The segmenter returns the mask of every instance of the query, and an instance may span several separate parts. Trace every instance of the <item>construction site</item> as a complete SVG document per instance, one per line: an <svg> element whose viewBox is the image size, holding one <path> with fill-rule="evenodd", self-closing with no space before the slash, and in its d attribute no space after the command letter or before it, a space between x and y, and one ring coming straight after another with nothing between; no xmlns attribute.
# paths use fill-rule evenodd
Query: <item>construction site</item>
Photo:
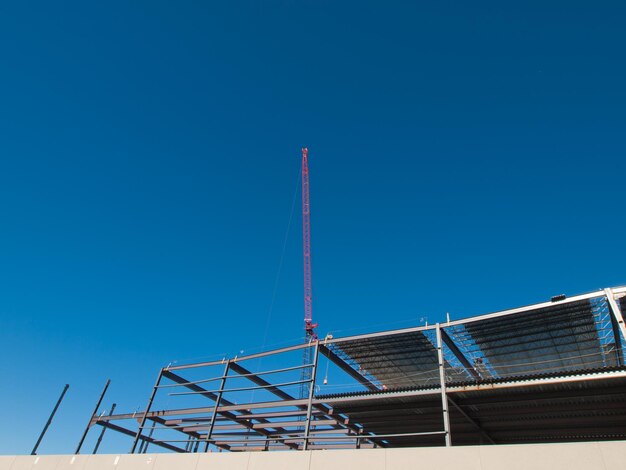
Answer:
<svg viewBox="0 0 626 470"><path fill-rule="evenodd" d="M501 468L502 458L518 455L520 468L614 468L609 462L622 451L626 434L626 367L624 358L626 287L606 288L575 296L558 295L541 303L461 319L343 337L318 337L313 319L308 149L303 149L301 170L304 285L304 342L272 350L206 362L170 365L159 370L144 410L118 412L115 404L109 407L107 393L110 381L105 384L72 456L37 456L37 449L67 389L67 385L30 457L0 457L0 470L16 470L24 468L165 468L396 468L428 463L454 469L461 460L473 468ZM113 433L126 437L127 455L97 455L100 444ZM564 452L573 457L566 459L559 456Z"/></svg>
<svg viewBox="0 0 626 470"><path fill-rule="evenodd" d="M626 439L626 369L623 356L624 321L621 312L626 306L626 286L566 298L561 296L547 302L445 323L341 338L313 339L307 343L252 355L218 361L166 367L159 372L146 409L142 413L102 414L98 406L88 425L128 435L130 452L169 451L178 453L318 450L554 443L619 440ZM319 394L320 385L337 384L332 394ZM312 361L302 365L302 355ZM167 400L171 405L166 408L159 405Z"/></svg>
<svg viewBox="0 0 626 470"><path fill-rule="evenodd" d="M626 286L607 288L575 296L558 295L541 303L460 319L399 329L341 337L318 337L312 305L311 235L308 150L303 148L301 169L304 288L304 341L274 350L204 362L168 365L159 371L144 410L118 412L115 404L108 406L108 379L72 456L37 456L37 450L67 390L67 384L29 457L0 457L0 470L47 468L203 468L245 469L260 468L401 468L423 464L435 464L442 468L455 468L461 461L475 468L501 468L503 459L520 456L511 468L615 468L611 459L623 452L626 435L626 366L624 360ZM100 444L112 434L125 437L127 448L118 449L125 454L98 455Z"/></svg>
<svg viewBox="0 0 626 470"><path fill-rule="evenodd" d="M624 264L626 141L625 1L594 2L340 1L303 0L60 2L3 1L0 17L2 120L0 127L0 470L626 470L626 274Z"/></svg>
<svg viewBox="0 0 626 470"><path fill-rule="evenodd" d="M15 470L25 468L202 468L239 469L406 468L429 464L452 469L462 463L470 468L500 468L504 460L510 468L624 468L622 455L626 438L626 370L624 358L626 287L614 287L571 297L559 296L542 303L438 324L338 338L312 338L306 343L241 357L161 368L144 411L120 414L102 407L108 383L99 398L74 456L0 457L0 468ZM127 436L128 455L96 455L100 442L113 432ZM84 444L91 430L90 449Z"/></svg>

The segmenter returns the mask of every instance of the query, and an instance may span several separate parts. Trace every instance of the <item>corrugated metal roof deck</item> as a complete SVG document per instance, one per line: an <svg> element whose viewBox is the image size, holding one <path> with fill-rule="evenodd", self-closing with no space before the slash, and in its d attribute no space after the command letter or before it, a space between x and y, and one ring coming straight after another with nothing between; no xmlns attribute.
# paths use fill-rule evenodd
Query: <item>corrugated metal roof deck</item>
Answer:
<svg viewBox="0 0 626 470"><path fill-rule="evenodd" d="M387 388L418 387L439 384L439 376L437 352L433 344L422 331L394 335L360 339L342 343L332 349L343 357L347 357L360 373L370 375ZM458 372L461 378L467 379L471 376L463 370ZM447 368L451 369L450 364L446 363Z"/></svg>
<svg viewBox="0 0 626 470"><path fill-rule="evenodd" d="M513 315L485 319L452 326L442 325L459 353L463 356L465 367L452 350L444 345L444 357L447 381L475 380L573 370L585 370L617 365L615 340L610 329L604 331L597 316L598 306L588 299L578 301L559 303ZM435 337L431 331L396 332L386 335L353 339L331 345L332 349L359 373L372 377L384 388L426 387L439 383L438 361Z"/></svg>
<svg viewBox="0 0 626 470"><path fill-rule="evenodd" d="M546 372L556 370L583 370L603 365L603 354L591 303L588 299L580 301L553 306L511 316L486 320L467 324L465 328L498 376L503 377L536 372Z"/></svg>
<svg viewBox="0 0 626 470"><path fill-rule="evenodd" d="M448 394L451 401L450 411L451 433L454 445L465 445L487 443L504 443L577 441L599 439L626 439L626 376L607 380L586 380L581 376L577 381L505 388L497 388L455 392ZM435 432L442 428L441 399L437 394L397 397L391 397L383 393L373 400L346 400L333 403L334 411L349 416L352 422L359 423L365 430L379 434ZM435 436L412 436L388 438L387 442L390 447L442 445L442 437Z"/></svg>
<svg viewBox="0 0 626 470"><path fill-rule="evenodd" d="M452 343L443 346L448 391L451 432L454 444L507 443L626 438L626 369L619 359L623 340L611 325L607 301L602 296L578 300L556 301L507 315L476 318L440 325ZM436 339L431 331L393 332L352 339L333 345L355 369L369 374L385 385L384 390L317 396L332 405L335 412L344 414L368 432L380 435L436 432L442 428L442 409L439 385ZM413 436L389 437L385 442L391 447L439 445L443 444L441 435ZM626 296L618 299L623 311L626 307Z"/></svg>

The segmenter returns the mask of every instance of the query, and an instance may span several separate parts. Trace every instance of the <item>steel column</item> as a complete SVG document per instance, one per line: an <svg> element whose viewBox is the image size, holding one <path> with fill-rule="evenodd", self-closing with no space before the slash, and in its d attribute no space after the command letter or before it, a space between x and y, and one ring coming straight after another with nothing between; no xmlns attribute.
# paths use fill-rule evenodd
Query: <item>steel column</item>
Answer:
<svg viewBox="0 0 626 470"><path fill-rule="evenodd" d="M621 341L620 337L623 337L626 341L626 325L625 325L621 310L618 304L615 300L614 294L611 288L606 288L604 291L608 301L611 314L611 322L614 335L618 361L618 365L622 365L624 361Z"/></svg>
<svg viewBox="0 0 626 470"><path fill-rule="evenodd" d="M139 452L137 453L144 454L145 454L149 445L150 441L148 440L144 440L140 445ZM151 438L153 434L156 427L157 422L153 422L153 423L148 434L148 438Z"/></svg>
<svg viewBox="0 0 626 470"><path fill-rule="evenodd" d="M206 443L204 452L208 451L211 438L214 428L217 415L217 411L221 401L224 389L231 364L231 360L227 360L222 377L219 390L215 399L215 406L212 414L210 423L206 438Z"/></svg>
<svg viewBox="0 0 626 470"><path fill-rule="evenodd" d="M158 377L148 402L147 407L141 418L138 430L136 435L132 446L130 452L131 454L135 453L136 448L138 443L149 412L151 408L153 402L161 380L162 378L164 369L161 369L159 373Z"/></svg>
<svg viewBox="0 0 626 470"><path fill-rule="evenodd" d="M92 453L96 454L101 443L104 435L107 428L103 427L101 432L96 443L96 444ZM113 415L116 405L114 402L109 413L109 416Z"/></svg>
<svg viewBox="0 0 626 470"><path fill-rule="evenodd" d="M66 384L61 394L42 431L30 455L36 455L36 452L41 442L51 423L53 418L57 411L69 387L69 384Z"/></svg>
<svg viewBox="0 0 626 470"><path fill-rule="evenodd" d="M319 352L319 341L316 341L313 356L313 363L311 371L311 378L308 399L306 420L304 436L303 450L307 450L309 443L309 437L311 425L312 412L314 391L315 391L315 385L317 368Z"/></svg>
<svg viewBox="0 0 626 470"><path fill-rule="evenodd" d="M445 435L445 443L447 447L451 446L450 424L449 415L447 394L446 391L445 374L442 337L440 324L437 322L436 327L437 350L438 356L438 361L440 380L440 384L442 403L443 420Z"/></svg>
<svg viewBox="0 0 626 470"><path fill-rule="evenodd" d="M97 415L98 410L102 402L108 388L110 384L110 379L108 379L105 384L105 385L97 402L93 412L87 425L83 433L74 454L79 454L80 450L89 431L92 425L93 418Z"/></svg>

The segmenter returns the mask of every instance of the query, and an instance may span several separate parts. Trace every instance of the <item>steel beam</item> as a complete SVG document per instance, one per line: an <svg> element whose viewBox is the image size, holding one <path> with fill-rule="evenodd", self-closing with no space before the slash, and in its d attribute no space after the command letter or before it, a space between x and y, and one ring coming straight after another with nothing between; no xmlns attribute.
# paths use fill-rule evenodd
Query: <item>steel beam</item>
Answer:
<svg viewBox="0 0 626 470"><path fill-rule="evenodd" d="M273 423L261 423L253 424L253 429L263 429L271 427L273 425L279 424L283 427L296 427L302 425L302 421L283 421L285 422ZM333 419L323 419L321 420L316 420L311 423L310 427L323 426L330 426L337 425L337 421Z"/></svg>
<svg viewBox="0 0 626 470"><path fill-rule="evenodd" d="M233 363L231 367L233 371L237 372L241 377L245 377L260 387L256 387L265 389L271 393L284 400L294 400L294 397L280 389L279 389L277 385L272 384L252 373L247 369L243 367L236 363Z"/></svg>
<svg viewBox="0 0 626 470"><path fill-rule="evenodd" d="M285 441L295 443L302 440L297 438L254 438L252 439L238 439L226 440L220 441L226 443L241 443L243 444L251 442L279 441ZM378 435L379 438L402 437L422 436L441 435L445 434L445 431L428 431L426 432L396 433ZM343 441L355 439L368 439L372 436L363 435L358 436L333 436L315 437L315 441Z"/></svg>
<svg viewBox="0 0 626 470"><path fill-rule="evenodd" d="M277 425L283 428L286 427L296 427L302 425L302 421L282 421L280 422L253 423L251 428L248 428L242 425L232 426L225 426L215 427L212 431L236 430L241 429L249 429L245 434L249 434L249 430L271 429L276 428ZM195 426L188 426L176 429L186 433L192 431L211 431L210 426L206 425L199 425ZM322 426L332 426L337 425L337 421L333 419L324 419L312 421L311 427ZM334 432L343 431L347 431L348 429L343 428L339 429L333 429ZM272 433L272 436L289 433L289 431L285 431L284 433ZM206 433L203 437L206 439L210 439Z"/></svg>
<svg viewBox="0 0 626 470"><path fill-rule="evenodd" d="M177 427L179 426L169 424L166 420L160 417L156 416L147 418L156 423L171 429L182 433L193 438L199 439L203 436L193 430ZM143 452L140 451L139 453L144 453L147 449L148 443L147 441L144 447ZM154 431L155 427L151 427L149 436L151 436Z"/></svg>
<svg viewBox="0 0 626 470"><path fill-rule="evenodd" d="M91 426L92 421L93 417L97 415L98 410L102 402L108 388L110 384L110 378L106 382L104 387L95 406L94 410L88 423L84 431L76 449L74 454L79 454L82 446ZM113 411L115 407L114 405L112 411ZM102 435L104 432L103 428Z"/></svg>
<svg viewBox="0 0 626 470"><path fill-rule="evenodd" d="M497 312L454 321L446 323L446 327L460 325L521 313L549 307L556 305L561 305L578 301L604 296L604 292L600 291L566 298L565 300L554 302L550 301ZM325 341L325 344L339 344L343 342L403 334L421 331L433 330L437 329L435 325L425 326L407 328L394 330L390 330L333 339Z"/></svg>
<svg viewBox="0 0 626 470"><path fill-rule="evenodd" d="M130 451L131 454L135 452L138 443L146 421L147 415L149 413L156 394L165 369L161 369L158 376L157 380L151 394L145 411L141 417L138 429Z"/></svg>
<svg viewBox="0 0 626 470"><path fill-rule="evenodd" d="M490 435L485 432L482 427L461 408L452 398L448 396L448 402L452 404L461 414L466 420L476 427L480 434L492 444L496 444L496 442L492 439Z"/></svg>
<svg viewBox="0 0 626 470"><path fill-rule="evenodd" d="M95 445L94 449L92 453L96 454L103 439L105 432L107 428L103 427ZM116 403L113 403L111 409L109 413L109 416L113 414L116 407Z"/></svg>
<svg viewBox="0 0 626 470"><path fill-rule="evenodd" d="M278 405L265 403L259 404L252 404L236 405L223 398L219 401L227 405L220 405L217 409L217 413L227 418L236 423L240 424L253 431L252 424L249 420L241 419L231 411L249 411L252 407L264 407L286 406L282 401ZM217 395L207 391L198 385L189 383L183 378L169 371L165 371L163 375L171 380L182 384L186 387L194 391L201 392L201 394L215 401L217 399ZM182 414L181 411L188 412L195 409L188 409L186 410L166 410L162 412L158 412L160 416ZM210 408L199 408L197 412L211 412L215 411L215 407ZM270 434L267 430L254 430L257 432L264 435ZM273 428L278 432L285 431L279 426ZM257 419L261 422L270 422L263 419ZM307 400L299 400L304 403ZM193 414L193 412L187 414Z"/></svg>
<svg viewBox="0 0 626 470"><path fill-rule="evenodd" d="M542 378L536 378L514 381L480 384L457 386L446 388L447 394L460 393L471 391L529 387L538 387L550 384L557 384L583 381L615 379L621 379L626 377L626 371L617 371L599 372L592 374L588 374L581 370L581 373L566 376ZM378 400L382 398L409 397L434 395L441 394L441 388L432 388L434 389L391 392L387 392L383 394L373 394L353 396L347 396L332 398L325 398L318 401L329 404L338 403L362 401Z"/></svg>
<svg viewBox="0 0 626 470"><path fill-rule="evenodd" d="M34 447L31 452L31 455L36 455L36 452L40 444L52 421L66 393L69 388L69 384L65 384L64 388L51 413L37 441Z"/></svg>
<svg viewBox="0 0 626 470"><path fill-rule="evenodd" d="M447 447L451 447L450 423L448 405L448 400L446 392L445 367L443 352L443 344L440 324L437 322L436 327L437 351L438 355L438 362L440 382L440 387L442 403L443 420L445 435L445 442Z"/></svg>
<svg viewBox="0 0 626 470"><path fill-rule="evenodd" d="M139 438L140 440L147 441L151 443L175 452L184 453L185 451L184 449L168 444L140 434ZM132 437L136 436L136 433L133 431L114 424L109 422L103 421L97 421L96 424L103 426L110 429Z"/></svg>
<svg viewBox="0 0 626 470"><path fill-rule="evenodd" d="M189 424L187 425L176 425L175 428L184 431L182 432L199 431L207 431L211 428L209 424ZM213 430L216 431L248 430L248 434L250 429L242 424L232 424L230 425L214 426Z"/></svg>
<svg viewBox="0 0 626 470"><path fill-rule="evenodd" d="M231 360L234 361L242 361L249 360L262 357L293 351L309 347L308 343L304 343L277 349L254 354L239 357ZM185 369L202 367L218 365L223 364L223 359L218 361L204 362L185 365L174 366L170 366L166 368L166 369L171 371Z"/></svg>
<svg viewBox="0 0 626 470"><path fill-rule="evenodd" d="M222 398L223 393L227 378L229 373L230 361L227 361L225 367L220 384L220 387L217 395L215 399L215 406L212 414L211 419L206 438L206 443L205 447L204 452L208 451L211 438L215 425L217 415L217 411L220 405Z"/></svg>
<svg viewBox="0 0 626 470"><path fill-rule="evenodd" d="M138 452L140 454L145 454L147 451L149 444L148 440L143 440L140 444ZM147 437L151 438L156 428L156 420L152 420L154 424L150 427L150 430Z"/></svg>
<svg viewBox="0 0 626 470"><path fill-rule="evenodd" d="M247 369L236 363L231 363L231 369L244 376L258 385L262 386L275 395L282 399L290 402L296 400L291 395L277 388L268 382L252 373ZM332 410L327 406L320 402L314 402L314 408L318 409L322 415L336 420L339 425L356 432L360 429L355 426L348 423L348 420L338 416L332 416ZM280 417L301 415L302 411L306 415L308 411L306 405L294 405L301 410L301 412L274 412L263 414L248 414L240 415L241 418L245 417L251 419L257 419L267 417ZM314 410L313 414L317 414Z"/></svg>
<svg viewBox="0 0 626 470"><path fill-rule="evenodd" d="M288 401L279 401L263 402L235 405L228 401L229 405L221 405L217 413L224 415L225 412L238 411L243 411L248 412L253 409L298 406L307 404L307 399L297 399ZM189 415L205 413L211 413L215 407L201 407L161 410L147 413L147 417L160 416L168 416ZM110 416L105 416L97 418L93 421L112 421L128 419L134 419L144 415L143 411L142 413L129 413ZM222 399L222 403L226 403L226 399ZM318 402L323 404L323 401Z"/></svg>
<svg viewBox="0 0 626 470"><path fill-rule="evenodd" d="M450 350L459 361L472 376L476 380L482 380L481 376L475 368L469 361L447 333L444 328L440 328L440 330L443 341Z"/></svg>
<svg viewBox="0 0 626 470"><path fill-rule="evenodd" d="M268 412L264 413L259 413L241 414L237 416L243 419L250 419L267 418L290 417L306 416L307 412L305 406L303 409L291 411ZM312 413L315 415L320 415L324 414L318 411Z"/></svg>
<svg viewBox="0 0 626 470"><path fill-rule="evenodd" d="M313 399L314 395L316 378L317 368L319 353L319 343L320 342L316 341L313 354L313 365L311 373L311 378L308 395L307 412L305 428L304 433L304 437L303 450L307 450L309 442L309 435L311 427L312 412L313 406Z"/></svg>
<svg viewBox="0 0 626 470"><path fill-rule="evenodd" d="M626 327L621 310L617 302L616 302L614 293L611 288L606 288L604 291L608 302L611 315L611 321L617 354L618 361L618 365L624 365L624 358L621 338L626 339Z"/></svg>
<svg viewBox="0 0 626 470"><path fill-rule="evenodd" d="M450 322L446 323L446 327L459 325L526 312L553 306L557 304L561 305L582 300L586 300L604 296L603 291L599 291L570 297L557 302L549 301L526 306L492 313ZM349 341L416 332L421 331L434 330L435 326L424 326L378 332L333 339L325 340L323 344L338 344ZM308 343L305 343L263 352L237 358L236 361L243 361L297 350L309 347ZM223 364L223 360L214 361L166 367L166 369L171 371L184 369L218 365ZM622 287L612 289L615 291L624 292L626 288Z"/></svg>
<svg viewBox="0 0 626 470"><path fill-rule="evenodd" d="M358 381L359 383L363 385L368 389L374 391L379 390L379 388L368 379L361 374L353 368L340 357L323 344L320 344L320 352L332 362L345 372L351 377Z"/></svg>
<svg viewBox="0 0 626 470"><path fill-rule="evenodd" d="M210 393L227 392L236 392L257 390L267 388L262 386L258 386L254 387L242 387L222 390L218 389L214 390L210 390L202 392L176 392L168 394L171 396L182 396L189 395ZM275 387L287 386L305 383L310 382L307 380L298 380L300 381L295 381L279 383L272 386ZM238 376L234 376L230 378L234 378Z"/></svg>
<svg viewBox="0 0 626 470"><path fill-rule="evenodd" d="M185 385L200 384L219 381L223 379L223 376L213 377L213 378L191 381L181 384L176 383L174 384L168 384L160 385L159 389L160 388L167 388L184 386ZM311 363L307 365L302 365L278 369L263 371L249 375L259 376L264 375L273 374L295 370L302 369L307 367L311 367ZM236 376L231 376L228 378L246 378L246 374L240 374ZM234 360L228 360L232 363L234 363Z"/></svg>

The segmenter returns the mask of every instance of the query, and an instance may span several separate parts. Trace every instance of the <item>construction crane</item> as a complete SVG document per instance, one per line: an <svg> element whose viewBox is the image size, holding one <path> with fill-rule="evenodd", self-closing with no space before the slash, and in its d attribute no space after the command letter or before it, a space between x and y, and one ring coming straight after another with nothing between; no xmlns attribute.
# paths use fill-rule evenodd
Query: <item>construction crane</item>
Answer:
<svg viewBox="0 0 626 470"><path fill-rule="evenodd" d="M310 222L309 172L308 167L308 149L303 147L302 152L302 212L303 234L303 257L304 279L304 315L305 339L307 342L318 339L314 329L318 326L312 319L312 292L311 269L311 245Z"/></svg>
<svg viewBox="0 0 626 470"><path fill-rule="evenodd" d="M311 267L311 249L310 216L309 181L308 158L308 148L302 148L302 197L303 253L304 287L304 316L305 342L309 343L318 339L315 329L319 324L313 323L312 316L312 290ZM306 396L309 384L305 382L311 379L311 367L304 367L302 370L300 394L302 398ZM304 348L303 365L309 365L312 361L312 353L311 348Z"/></svg>

